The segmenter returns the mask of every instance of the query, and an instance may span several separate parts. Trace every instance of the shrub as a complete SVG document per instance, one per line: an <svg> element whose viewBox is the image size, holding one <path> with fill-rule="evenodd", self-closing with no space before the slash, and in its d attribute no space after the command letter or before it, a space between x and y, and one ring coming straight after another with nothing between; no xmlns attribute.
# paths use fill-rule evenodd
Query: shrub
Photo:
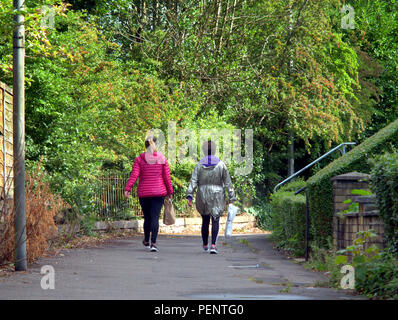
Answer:
<svg viewBox="0 0 398 320"><path fill-rule="evenodd" d="M272 208L270 203L264 203L260 202L260 203L246 209L245 211L250 214L254 216L256 219L256 225L263 230L267 230L267 231L272 229L272 223L271 208Z"/></svg>
<svg viewBox="0 0 398 320"><path fill-rule="evenodd" d="M272 224L272 240L276 242L278 248L282 248L292 254L299 256L304 254L305 248L305 215L306 203L305 196L301 194L295 195L293 194L306 184L303 180L297 180L281 188L271 196L270 207Z"/></svg>
<svg viewBox="0 0 398 320"><path fill-rule="evenodd" d="M398 153L390 154L387 153L376 158L374 162L374 166L371 173L371 188L376 196L376 203L380 213L380 216L384 222L384 232L385 242L389 251L398 256Z"/></svg>
<svg viewBox="0 0 398 320"><path fill-rule="evenodd" d="M356 278L355 287L357 291L372 298L393 299L398 299L398 261L393 256L386 254L382 259L362 264L360 268L356 268Z"/></svg>
<svg viewBox="0 0 398 320"><path fill-rule="evenodd" d="M47 241L53 237L56 233L57 229L54 221L54 217L64 206L62 199L51 193L49 185L45 180L45 175L40 169L39 164L33 172L26 174L26 207L27 261L31 262L42 256L48 246ZM0 231L2 231L0 235L0 264L2 264L13 261L14 255L14 221L12 199L7 206L5 201L0 214ZM9 198L5 193L3 196L4 199Z"/></svg>
<svg viewBox="0 0 398 320"><path fill-rule="evenodd" d="M348 255L345 254L351 254L352 265L356 270L356 275L360 274L358 271L363 264L376 260L381 258L381 255L379 246L375 244L366 247L366 243L368 243L373 238L377 237L377 235L372 228L368 230L357 232L356 237L353 241L352 245L348 246L344 249L338 251L335 262L337 265L342 264L344 265L348 263Z"/></svg>
<svg viewBox="0 0 398 320"><path fill-rule="evenodd" d="M390 253L381 253L379 247L375 245L365 248L365 244L368 240L377 236L371 228L370 230L358 232L357 236L354 240L352 245L336 253L341 254L351 253L352 259L351 265L355 268L355 289L360 293L365 294L371 298L380 298L387 299L391 298L398 299L398 262ZM335 258L335 265L347 264L348 260L347 255L337 255Z"/></svg>
<svg viewBox="0 0 398 320"><path fill-rule="evenodd" d="M327 246L319 247L314 244L311 244L310 258L309 261L304 264L305 267L320 272L328 272L328 281L321 283L324 285L336 288L340 287L340 281L343 275L340 271L340 266L335 263L336 257L336 253L333 247L333 242L331 236L327 240Z"/></svg>
<svg viewBox="0 0 398 320"><path fill-rule="evenodd" d="M320 246L325 246L327 238L332 235L332 222L333 212L332 193L333 195L331 178L337 175L355 171L367 173L370 173L372 167L368 160L375 156L394 149L398 144L398 119L341 157L334 161L307 180L307 185L309 197L310 221L310 234L313 241Z"/></svg>

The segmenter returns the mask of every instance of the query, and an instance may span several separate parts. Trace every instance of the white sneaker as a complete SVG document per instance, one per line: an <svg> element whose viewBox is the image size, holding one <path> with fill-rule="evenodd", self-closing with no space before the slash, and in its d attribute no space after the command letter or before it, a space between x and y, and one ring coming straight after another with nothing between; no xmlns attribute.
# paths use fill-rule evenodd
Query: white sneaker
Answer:
<svg viewBox="0 0 398 320"><path fill-rule="evenodd" d="M210 252L210 254L217 254L218 253L215 245L211 245Z"/></svg>
<svg viewBox="0 0 398 320"><path fill-rule="evenodd" d="M159 251L156 245L157 244L151 244L150 249L151 252L158 252Z"/></svg>
<svg viewBox="0 0 398 320"><path fill-rule="evenodd" d="M145 240L142 241L142 242L144 246L146 249L150 249L150 245L149 242L145 242Z"/></svg>

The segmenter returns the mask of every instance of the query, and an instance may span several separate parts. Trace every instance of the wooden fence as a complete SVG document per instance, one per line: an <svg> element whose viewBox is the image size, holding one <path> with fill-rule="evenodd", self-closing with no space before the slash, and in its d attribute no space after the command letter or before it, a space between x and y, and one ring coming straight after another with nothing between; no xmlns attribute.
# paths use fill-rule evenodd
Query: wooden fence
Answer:
<svg viewBox="0 0 398 320"><path fill-rule="evenodd" d="M0 145L1 143L0 152L0 170L1 174L0 179L1 198L13 199L13 184L13 102L12 89L0 82Z"/></svg>

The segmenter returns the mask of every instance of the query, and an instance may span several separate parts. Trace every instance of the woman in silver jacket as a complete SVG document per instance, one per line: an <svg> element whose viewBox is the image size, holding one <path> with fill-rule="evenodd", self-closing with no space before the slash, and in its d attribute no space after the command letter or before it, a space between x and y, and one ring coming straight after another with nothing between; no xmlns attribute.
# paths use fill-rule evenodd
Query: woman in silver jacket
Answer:
<svg viewBox="0 0 398 320"><path fill-rule="evenodd" d="M213 255L217 253L216 244L219 228L219 219L223 212L226 206L225 197L225 190L227 190L230 204L236 200L233 185L227 168L224 162L214 156L216 151L216 143L209 141L202 144L202 149L205 156L197 164L193 172L192 177L187 192L188 205L192 207L193 193L197 187L196 202L196 208L202 217L202 226L201 230L203 243L203 250L209 251L208 242L210 218L212 222L212 241L210 251Z"/></svg>

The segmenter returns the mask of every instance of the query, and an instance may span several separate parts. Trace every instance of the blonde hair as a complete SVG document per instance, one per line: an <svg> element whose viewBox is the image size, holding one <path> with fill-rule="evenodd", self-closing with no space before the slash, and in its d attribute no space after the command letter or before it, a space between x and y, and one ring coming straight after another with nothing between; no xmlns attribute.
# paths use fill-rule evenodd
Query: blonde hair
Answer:
<svg viewBox="0 0 398 320"><path fill-rule="evenodd" d="M158 151L157 148L156 141L157 141L156 137L148 137L145 141L145 146L148 152L153 153Z"/></svg>

